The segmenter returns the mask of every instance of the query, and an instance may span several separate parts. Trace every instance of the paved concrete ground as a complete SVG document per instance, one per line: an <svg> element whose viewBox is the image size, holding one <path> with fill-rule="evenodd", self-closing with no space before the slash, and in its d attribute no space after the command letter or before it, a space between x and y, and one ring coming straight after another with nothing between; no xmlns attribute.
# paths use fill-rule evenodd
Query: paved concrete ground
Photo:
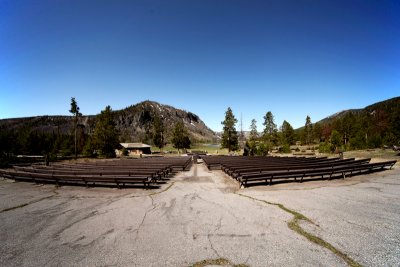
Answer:
<svg viewBox="0 0 400 267"><path fill-rule="evenodd" d="M346 266L345 262L331 251L312 242L289 228L287 223L293 219L293 215L275 205L268 204L257 199L283 204L287 208L302 213L315 223L300 222L303 229L325 240L360 264L370 266L400 266L400 170L394 170L342 180L279 184L272 186L263 186L239 189L237 183L219 171L210 172L202 165L194 165L190 171L181 173L167 181L158 189L149 190L137 189L90 188L67 186L56 188L52 185L39 186L27 183L15 183L8 180L0 181L0 266L190 266L203 260L225 258L232 264L245 264L249 266Z"/></svg>

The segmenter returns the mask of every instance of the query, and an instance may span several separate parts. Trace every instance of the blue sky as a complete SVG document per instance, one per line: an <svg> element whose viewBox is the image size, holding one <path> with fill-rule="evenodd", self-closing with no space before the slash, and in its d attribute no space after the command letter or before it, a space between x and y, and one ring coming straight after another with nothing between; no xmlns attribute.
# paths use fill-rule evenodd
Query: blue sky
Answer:
<svg viewBox="0 0 400 267"><path fill-rule="evenodd" d="M344 109L357 108L400 95L400 1L351 0L347 1L305 0L246 1L200 0L180 1L44 0L40 1L0 0L0 119L5 118L44 115L68 115L72 95L76 98L83 114L97 114L108 104L115 110L149 99L190 111L199 115L211 129L219 131L226 110L229 105L238 119L242 116L244 130L249 128L251 119L255 118L261 131L263 116L271 110L279 127L285 119L296 128L304 125L307 114L314 122Z"/></svg>

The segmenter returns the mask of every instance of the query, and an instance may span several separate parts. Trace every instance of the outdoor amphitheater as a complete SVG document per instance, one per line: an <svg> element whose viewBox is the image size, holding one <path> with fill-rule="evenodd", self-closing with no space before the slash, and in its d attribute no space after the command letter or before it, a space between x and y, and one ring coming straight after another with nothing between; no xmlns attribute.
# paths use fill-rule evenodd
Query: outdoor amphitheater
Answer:
<svg viewBox="0 0 400 267"><path fill-rule="evenodd" d="M394 160L379 160L368 158L310 157L275 157L211 156L194 154L190 156L71 161L21 166L0 170L1 204L0 209L2 245L0 249L0 266L7 266L188 266L316 266L398 266L400 262L400 232L399 171Z"/></svg>

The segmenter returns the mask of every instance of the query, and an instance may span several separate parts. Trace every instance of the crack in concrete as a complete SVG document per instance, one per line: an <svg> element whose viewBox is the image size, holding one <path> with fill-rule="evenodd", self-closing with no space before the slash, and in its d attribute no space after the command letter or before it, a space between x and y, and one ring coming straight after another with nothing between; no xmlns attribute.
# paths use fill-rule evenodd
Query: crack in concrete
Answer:
<svg viewBox="0 0 400 267"><path fill-rule="evenodd" d="M196 197L201 200L207 203L209 203L213 205L217 206L221 208L231 215L234 218L238 221L242 220L236 216L233 212L222 205L218 203L205 199L201 197L196 193L193 194L196 194Z"/></svg>
<svg viewBox="0 0 400 267"><path fill-rule="evenodd" d="M218 252L214 247L212 243L210 238L210 234L207 234L207 238L211 248L218 258L222 258L221 257Z"/></svg>
<svg viewBox="0 0 400 267"><path fill-rule="evenodd" d="M112 196L106 197L100 195L92 196L65 196L63 197L72 200L77 200L94 199L103 199L107 200L116 201L121 199L125 197L126 196L130 195L132 193L127 193L125 194L116 196Z"/></svg>
<svg viewBox="0 0 400 267"><path fill-rule="evenodd" d="M84 234L75 240L71 242L62 243L61 245L63 246L67 246L72 249L75 250L84 248L89 247L91 247L96 243L101 240L104 240L107 236L107 235L111 234L115 231L114 228L112 228L101 234L88 243L86 244L77 243L84 240L87 238ZM47 262L49 263L53 261L55 257L53 257ZM49 266L53 266L55 264L53 263ZM49 264L44 264L47 265Z"/></svg>
<svg viewBox="0 0 400 267"><path fill-rule="evenodd" d="M302 214L290 209L279 203L267 202L269 201L259 199L239 193L234 194L256 201L264 203L270 205L276 206L288 213L292 214L294 216L292 220L287 223L288 227L295 232L305 237L309 241L329 250L337 256L346 262L349 266L354 267L360 267L363 266L351 258L346 254L338 249L328 242L319 237L312 234L303 229L299 224L299 221L305 221L310 223L316 225L315 223L308 218Z"/></svg>
<svg viewBox="0 0 400 267"><path fill-rule="evenodd" d="M92 211L82 218L70 223L58 231L52 236L55 238L59 238L60 234L72 227L76 224L88 219L92 217L101 214L105 214L103 213L99 213L98 210L93 210L95 211ZM120 197L111 199L107 199L109 200L87 208L92 210L95 209L99 207L104 207L108 206L117 201L121 200L124 196L122 196ZM57 215L62 215L63 213L59 214Z"/></svg>
<svg viewBox="0 0 400 267"><path fill-rule="evenodd" d="M162 190L158 192L154 192L148 195L148 196L152 197L151 196L160 194L165 192L169 190L175 183L175 181L173 181L169 186Z"/></svg>
<svg viewBox="0 0 400 267"><path fill-rule="evenodd" d="M70 243L68 243L71 248L73 249L86 247L90 247L94 244L100 240L101 240L105 239L107 235L112 234L115 230L112 228L101 234L99 236L88 243L86 244L74 244L80 241L85 239L87 237L83 236L82 236L73 242L73 244Z"/></svg>
<svg viewBox="0 0 400 267"><path fill-rule="evenodd" d="M36 203L53 197L57 195L57 192L56 194L49 196L45 197L35 200L25 203L21 204L17 206L12 207L1 210L0 213L1 213L13 210L20 208Z"/></svg>
<svg viewBox="0 0 400 267"><path fill-rule="evenodd" d="M151 193L146 195L142 195L136 196L138 195L132 195L128 197L130 198L135 198L146 197L160 194L165 192L169 190L175 183L175 181L174 181L164 189L160 191Z"/></svg>
<svg viewBox="0 0 400 267"><path fill-rule="evenodd" d="M151 200L151 204L152 208L147 210L146 210L141 222L138 227L134 230L136 233L135 241L134 242L136 243L139 236L140 229L141 229L147 216L149 212L153 211L156 207L154 204L154 198L153 200L152 195L147 195L149 196Z"/></svg>
<svg viewBox="0 0 400 267"><path fill-rule="evenodd" d="M214 233L220 230L222 226L222 219L223 219L221 216L218 224L214 232Z"/></svg>
<svg viewBox="0 0 400 267"><path fill-rule="evenodd" d="M234 264L230 261L224 258L219 258L217 259L206 259L199 262L197 262L191 265L190 267L199 267L214 266L218 266L237 267L250 267L246 264Z"/></svg>
<svg viewBox="0 0 400 267"><path fill-rule="evenodd" d="M53 235L54 238L58 238L60 235L61 234L67 230L72 227L76 224L92 217L98 214L97 210L95 211L93 211L88 214L80 219L77 220L67 225L58 231Z"/></svg>
<svg viewBox="0 0 400 267"><path fill-rule="evenodd" d="M222 218L221 216L218 224L218 226L217 224L212 234L210 233L207 234L207 238L211 248L214 252L218 258L221 258L221 256L218 252L213 245L213 244L210 237L215 236L215 233L221 229L222 225Z"/></svg>

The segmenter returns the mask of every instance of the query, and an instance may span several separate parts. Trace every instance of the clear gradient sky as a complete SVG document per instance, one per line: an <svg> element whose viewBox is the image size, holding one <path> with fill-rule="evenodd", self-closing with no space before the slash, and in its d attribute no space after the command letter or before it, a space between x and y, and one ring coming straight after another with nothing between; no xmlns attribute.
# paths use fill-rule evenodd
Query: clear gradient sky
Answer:
<svg viewBox="0 0 400 267"><path fill-rule="evenodd" d="M83 114L97 114L109 104L115 111L148 99L190 111L200 116L211 129L220 131L225 110L230 106L238 119L242 116L244 130L248 129L252 118L256 119L261 131L263 116L271 110L279 127L285 119L296 128L304 125L306 116L310 115L313 122L344 109L357 108L400 95L400 2L379 0L304 0L261 0L226 1L190 0L181 1L165 0L128 1L114 0L0 0L0 118L6 118L43 115L68 115L72 95L76 98Z"/></svg>

